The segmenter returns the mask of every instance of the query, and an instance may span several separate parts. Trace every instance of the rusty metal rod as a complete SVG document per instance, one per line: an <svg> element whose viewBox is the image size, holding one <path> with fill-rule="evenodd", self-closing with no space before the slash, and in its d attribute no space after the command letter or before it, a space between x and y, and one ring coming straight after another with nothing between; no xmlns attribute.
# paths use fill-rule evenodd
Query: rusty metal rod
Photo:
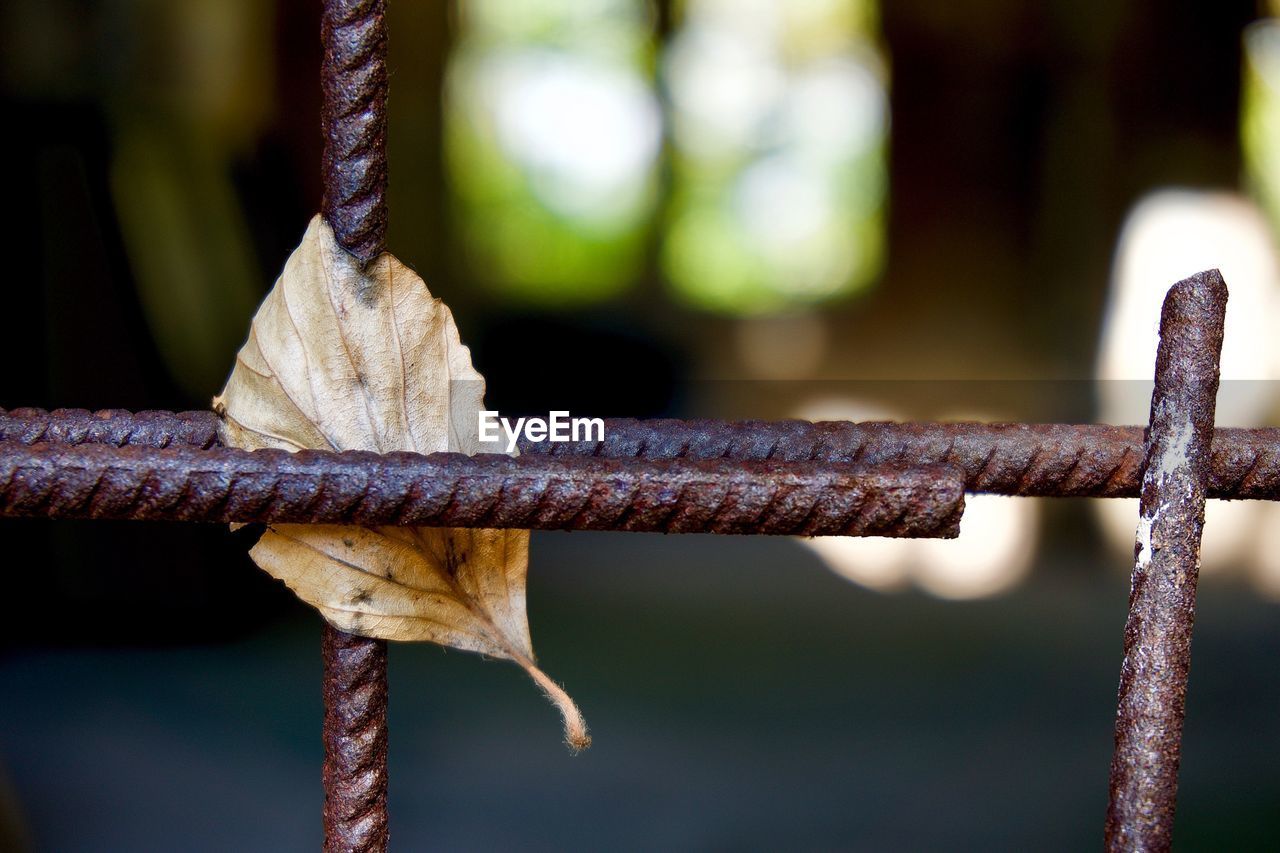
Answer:
<svg viewBox="0 0 1280 853"><path fill-rule="evenodd" d="M1021 496L1088 497L1137 497L1144 449L1142 428L1102 425L1031 424L756 421L728 422L709 420L606 420L604 442L520 444L522 454L583 455L622 458L756 459L905 464L947 464L962 470L967 491ZM1210 497L1280 500L1280 429L1218 429L1214 435Z"/></svg>
<svg viewBox="0 0 1280 853"><path fill-rule="evenodd" d="M323 809L326 850L385 850L387 839L387 683L387 643L338 631L326 624L322 639L325 761L323 771L325 798Z"/></svg>
<svg viewBox="0 0 1280 853"><path fill-rule="evenodd" d="M384 0L323 0L321 34L324 55L321 68L323 153L323 214L339 245L366 265L384 251L387 222L387 157L386 153L387 35ZM387 682L385 641L348 635L325 623L323 645L324 745L324 847L330 853L353 851L385 851L388 843L386 724Z"/></svg>
<svg viewBox="0 0 1280 853"><path fill-rule="evenodd" d="M236 522L384 524L482 528L653 531L671 533L750 533L803 535L956 536L965 493L957 472L945 466L914 467L685 460L623 460L482 455L347 452L170 448L0 444L0 516Z"/></svg>
<svg viewBox="0 0 1280 853"><path fill-rule="evenodd" d="M59 409L48 411L36 408L24 407L0 411L0 441L25 444L54 443L74 445L100 443L120 447L128 446L158 448L183 445L209 449L219 445L219 418L211 411L170 412L166 411L142 411L134 413L121 409L93 411L81 409Z"/></svg>
<svg viewBox="0 0 1280 853"><path fill-rule="evenodd" d="M1137 541L1120 682L1105 838L1108 851L1168 851L1171 846L1202 536L1227 295L1227 287L1215 269L1177 283L1167 294L1162 313L1148 443L1144 464Z"/></svg>
<svg viewBox="0 0 1280 853"><path fill-rule="evenodd" d="M322 38L324 55L321 72L322 89L323 171L324 194L321 213L333 229L337 243L365 264L384 251L387 222L386 189L387 185L386 124L387 72L386 68L387 32L383 0L324 0L322 16Z"/></svg>
<svg viewBox="0 0 1280 853"><path fill-rule="evenodd" d="M606 419L604 441L547 444L521 440L522 454L627 459L712 459L951 465L962 471L967 491L1029 496L1137 497L1144 448L1143 427L1049 424L783 422ZM0 411L0 442L103 443L119 446L165 447L184 443L209 448L217 443L218 418L213 412L147 412L17 409ZM1209 489L1210 498L1280 500L1280 428L1220 428L1214 432Z"/></svg>

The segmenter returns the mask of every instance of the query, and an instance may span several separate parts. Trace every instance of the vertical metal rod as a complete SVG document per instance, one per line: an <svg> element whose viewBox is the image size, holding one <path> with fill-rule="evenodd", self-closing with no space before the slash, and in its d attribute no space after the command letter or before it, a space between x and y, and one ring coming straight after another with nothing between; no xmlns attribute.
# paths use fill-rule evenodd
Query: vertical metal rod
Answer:
<svg viewBox="0 0 1280 853"><path fill-rule="evenodd" d="M387 220L386 193L387 182L386 127L387 76L386 66L387 36L384 0L325 0L322 17L323 62L322 66L323 190L322 213L333 229L338 243L365 264L384 251Z"/></svg>
<svg viewBox="0 0 1280 853"><path fill-rule="evenodd" d="M387 649L386 642L347 634L325 624L323 636L324 761L323 774L325 797L323 813L326 851L385 851L388 837L387 790Z"/></svg>
<svg viewBox="0 0 1280 853"><path fill-rule="evenodd" d="M324 0L322 19L323 62L322 66L323 214L334 231L337 242L365 264L384 251L387 214L386 203L387 166L386 159L387 37L384 0ZM387 794L387 681L385 641L349 635L325 624L323 642L324 750L324 846L326 851L386 851L388 835Z"/></svg>
<svg viewBox="0 0 1280 853"><path fill-rule="evenodd" d="M1176 283L1167 295L1163 308L1140 503L1140 514L1118 702L1105 839L1108 851L1164 851L1171 845L1201 545L1228 288L1215 269Z"/></svg>

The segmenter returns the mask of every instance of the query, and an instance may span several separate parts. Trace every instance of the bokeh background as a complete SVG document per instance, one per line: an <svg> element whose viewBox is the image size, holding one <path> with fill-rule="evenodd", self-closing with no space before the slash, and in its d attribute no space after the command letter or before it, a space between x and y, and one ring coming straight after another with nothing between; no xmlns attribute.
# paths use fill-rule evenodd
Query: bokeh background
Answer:
<svg viewBox="0 0 1280 853"><path fill-rule="evenodd" d="M1162 291L1177 278L1218 265L1231 285L1220 424L1276 423L1280 308L1280 26L1255 2L814 0L390 0L390 248L452 306L496 407L514 415L566 408L579 415L1145 421ZM972 499L960 540L946 543L534 533L528 603L539 662L579 700L597 741L586 755L567 756L554 712L515 667L422 645L392 648L392 841L400 850L1078 848L1100 841L1136 507L1133 502ZM199 408L219 390L256 307L319 204L318 4L312 0L3 0L0 19L5 268L0 406ZM320 843L319 618L247 561L248 540L218 527L18 522L0 523L5 602L0 638L0 848L50 850L305 850ZM1267 505L1211 503L1188 711L1177 837L1181 849L1263 848L1280 827L1280 512Z"/></svg>

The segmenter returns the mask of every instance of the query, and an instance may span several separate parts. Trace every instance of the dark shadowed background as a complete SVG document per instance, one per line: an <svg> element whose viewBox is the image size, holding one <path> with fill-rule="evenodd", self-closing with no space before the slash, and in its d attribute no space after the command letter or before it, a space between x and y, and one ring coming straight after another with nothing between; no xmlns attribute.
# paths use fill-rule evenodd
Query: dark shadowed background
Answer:
<svg viewBox="0 0 1280 853"><path fill-rule="evenodd" d="M743 0L390 0L390 248L452 307L496 409L516 415L566 408L580 415L1144 421L1160 295L1177 277L1220 265L1232 289L1220 424L1275 424L1280 282L1274 247L1280 199L1280 31L1254 2ZM733 537L534 533L529 574L529 617L540 664L578 700L596 739L587 754L568 756L555 713L516 667L430 646L394 646L391 655L391 839L397 849L1079 849L1101 841L1135 506L976 499L957 543L811 542ZM0 5L4 270L2 406L201 409L221 387L254 310L319 205L319 3L311 0L4 0ZM319 618L247 560L248 540L220 526L2 521L5 611L0 637L0 848L51 850L302 850L320 843ZM1280 515L1267 506L1211 506L1189 699L1177 838L1181 849L1262 849L1280 827L1280 608Z"/></svg>

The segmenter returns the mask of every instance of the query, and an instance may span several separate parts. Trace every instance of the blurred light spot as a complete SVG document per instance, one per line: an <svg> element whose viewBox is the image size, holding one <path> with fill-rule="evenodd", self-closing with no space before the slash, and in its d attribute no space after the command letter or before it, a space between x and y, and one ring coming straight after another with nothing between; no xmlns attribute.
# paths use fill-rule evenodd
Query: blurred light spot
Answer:
<svg viewBox="0 0 1280 853"><path fill-rule="evenodd" d="M846 57L835 57L820 62L796 76L783 107L785 113L780 122L796 146L815 159L835 161L847 156L850 150L863 150L879 145L886 130L887 105L885 84L870 62ZM830 109L832 104L840 104L840 109Z"/></svg>
<svg viewBox="0 0 1280 853"><path fill-rule="evenodd" d="M732 156L739 149L750 146L760 133L785 84L783 72L772 60L768 45L714 25L693 22L672 42L665 59L666 75L670 82L671 99L679 119L674 128L675 141L689 154L696 157ZM691 4L696 11L700 4Z"/></svg>
<svg viewBox="0 0 1280 853"><path fill-rule="evenodd" d="M1280 376L1280 350L1273 331L1280 319L1280 306L1277 302L1280 273L1266 220L1254 205L1235 194L1165 189L1143 198L1132 210L1121 232L1098 359L1099 420L1106 423L1146 424L1149 414L1161 307L1168 288L1177 281L1202 270L1218 267L1230 288L1216 421L1221 426L1260 426L1268 422L1280 400L1272 380ZM1252 502L1208 501L1201 565L1206 574L1250 560L1248 543L1258 535L1259 507ZM1136 500L1092 502L1093 509L1120 566L1131 563L1138 512Z"/></svg>
<svg viewBox="0 0 1280 853"><path fill-rule="evenodd" d="M1109 422L1145 424L1148 418L1161 308L1167 289L1176 282L1203 269L1220 268L1230 290L1222 355L1222 388L1218 399L1218 425L1258 426L1274 404L1266 386L1245 381L1277 378L1280 356L1273 331L1277 317L1277 288L1280 277L1267 223L1253 204L1234 194L1165 189L1140 200L1126 220L1118 246L1110 296L1103 328L1097 373L1103 418Z"/></svg>
<svg viewBox="0 0 1280 853"><path fill-rule="evenodd" d="M821 317L811 314L775 315L741 319L736 325L734 339L739 359L753 377L768 380L797 380L813 376L826 354L828 345L827 328Z"/></svg>
<svg viewBox="0 0 1280 853"><path fill-rule="evenodd" d="M814 537L798 541L814 552L830 570L850 581L873 590L887 592L904 588L908 581L912 561L911 540L871 537Z"/></svg>
<svg viewBox="0 0 1280 853"><path fill-rule="evenodd" d="M655 204L655 166L662 142L662 118L648 77L652 51L647 5L641 0L597 0L575 3L560 0L530 0L517 4L461 0L461 38L450 62L446 100L446 140L459 217L476 276L512 295L544 303L573 303L612 297L634 280L641 266L647 225Z"/></svg>
<svg viewBox="0 0 1280 853"><path fill-rule="evenodd" d="M663 58L664 77L672 104L675 192L663 252L663 264L674 288L694 305L732 313L759 313L840 296L867 286L879 273L883 252L884 153L887 123L886 77L876 44L874 3L869 0L825 0L818 2L687 0L682 25Z"/></svg>
<svg viewBox="0 0 1280 853"><path fill-rule="evenodd" d="M906 419L904 413L881 401L837 395L823 395L809 398L798 405L792 414L797 419L812 421L851 421L855 422L878 421L901 421Z"/></svg>
<svg viewBox="0 0 1280 853"><path fill-rule="evenodd" d="M919 563L915 572L916 583L923 589L939 597L953 599L969 599L990 596L1006 591L1023 579L1030 568L1038 536L1039 520L1039 505L1035 500L991 495L967 495L959 538L952 540L916 540Z"/></svg>
<svg viewBox="0 0 1280 853"><path fill-rule="evenodd" d="M470 35L486 41L520 42L546 41L576 45L593 36L604 42L597 49L606 53L618 46L618 40L629 43L629 29L645 14L645 7L630 0L524 0L516 4L508 0L466 0L461 5L460 11Z"/></svg>
<svg viewBox="0 0 1280 853"><path fill-rule="evenodd" d="M1261 502L1257 507L1258 519L1256 535L1250 538L1252 550L1251 577L1255 587L1261 594L1280 602L1280 504L1273 502Z"/></svg>
<svg viewBox="0 0 1280 853"><path fill-rule="evenodd" d="M643 194L647 173L659 149L661 124L655 101L639 74L564 53L531 50L496 57L485 70L489 75L483 83L493 88L497 137L504 152L528 172L536 195L550 208L563 216L587 219L610 216L615 205L634 206L636 196Z"/></svg>
<svg viewBox="0 0 1280 853"><path fill-rule="evenodd" d="M1244 78L1242 82L1241 123L1241 141L1250 188L1268 214L1274 228L1280 231L1280 20L1264 19L1247 26L1244 33Z"/></svg>

